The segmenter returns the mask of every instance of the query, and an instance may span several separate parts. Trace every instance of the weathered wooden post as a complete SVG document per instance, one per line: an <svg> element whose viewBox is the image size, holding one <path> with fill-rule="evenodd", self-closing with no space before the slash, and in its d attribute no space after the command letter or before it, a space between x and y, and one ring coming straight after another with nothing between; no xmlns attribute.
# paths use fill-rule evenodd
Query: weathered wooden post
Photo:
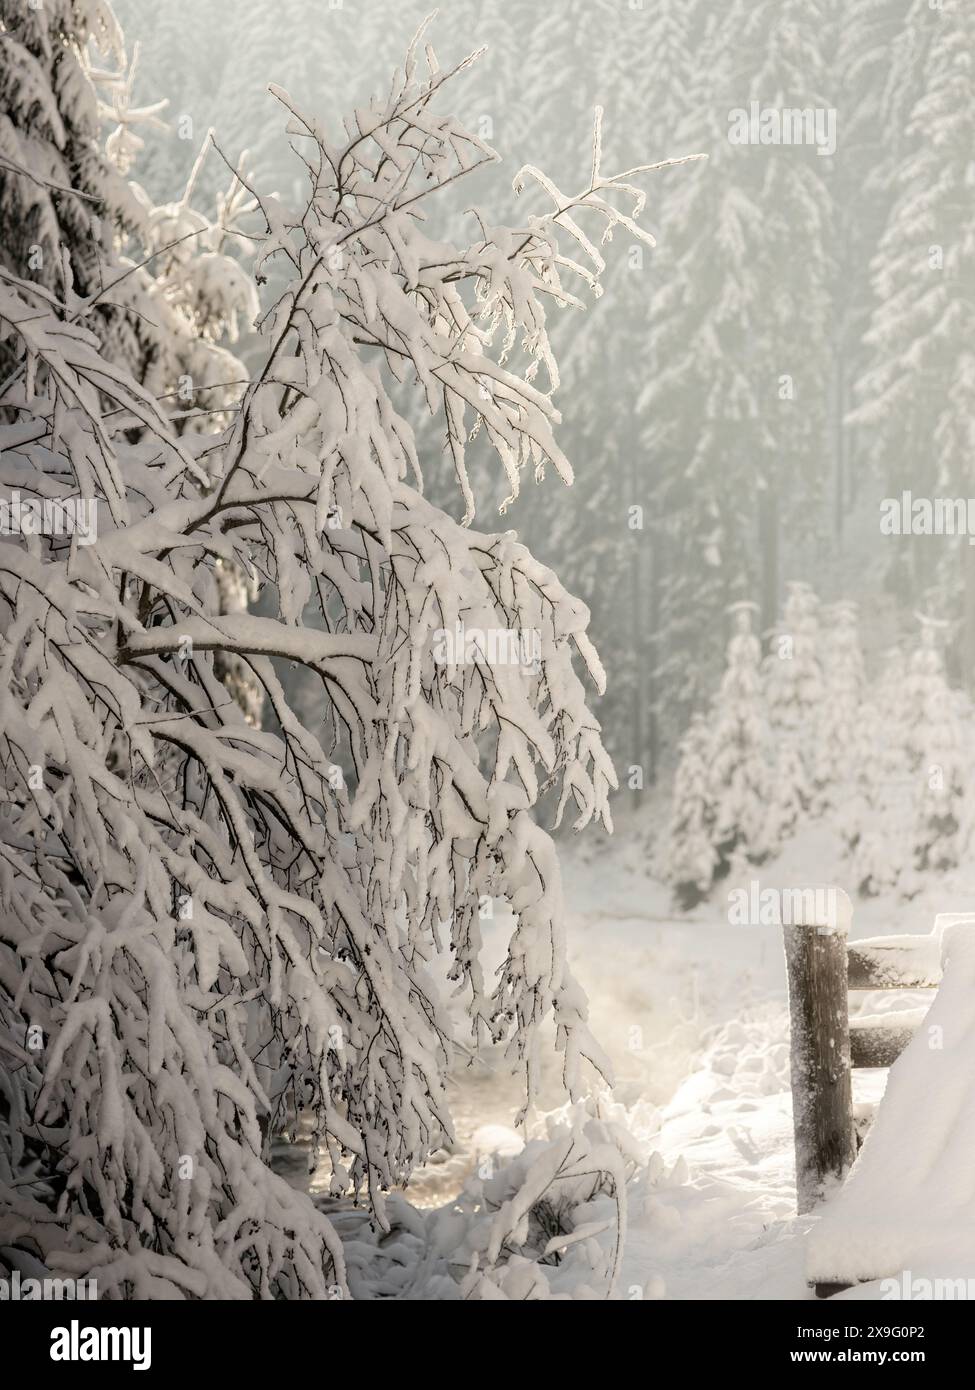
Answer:
<svg viewBox="0 0 975 1390"><path fill-rule="evenodd" d="M852 1111L850 1041L847 984L847 936L852 914L849 897L840 889L793 889L789 896L796 909L783 926L789 990L791 1037L791 1082L794 1118L797 1197L798 1213L805 1213L821 1200L828 1185L843 1180L857 1153Z"/></svg>

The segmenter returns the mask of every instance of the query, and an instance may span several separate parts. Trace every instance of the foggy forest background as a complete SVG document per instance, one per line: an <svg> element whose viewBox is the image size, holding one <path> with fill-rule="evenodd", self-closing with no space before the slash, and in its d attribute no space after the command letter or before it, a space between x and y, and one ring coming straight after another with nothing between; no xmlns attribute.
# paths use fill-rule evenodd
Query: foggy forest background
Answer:
<svg viewBox="0 0 975 1390"><path fill-rule="evenodd" d="M577 476L568 498L555 476L525 488L497 525L510 525L592 610L592 632L610 680L597 708L606 742L635 798L674 762L678 738L718 688L734 600L753 600L766 645L778 619L788 580L806 580L824 602L856 600L869 671L896 641L917 644L919 611L948 621L940 637L952 683L970 688L975 662L975 553L964 538L893 538L880 534L880 502L909 488L916 496L965 496L973 468L973 296L971 7L918 0L778 0L769 4L688 0L570 0L512 5L449 0L434 22L438 51L453 55L488 46L461 86L459 116L499 151L510 174L529 162L569 182L588 157L593 106L607 109L605 142L618 167L702 151L709 160L653 176L646 219L659 245L613 248L603 298L586 314L553 315L552 334L562 373L563 445ZM306 108L333 119L383 85L428 5L410 0L394 8L324 0L217 0L202 7L192 0L119 0L119 19L139 48L136 102L167 99L166 130L144 128L136 173L157 203L179 199L208 127L232 161L245 149L256 186L294 198L300 178L267 83L270 75ZM836 149L734 146L728 139L729 111L761 105L835 110ZM457 511L448 463L426 470L432 496ZM211 154L198 176L196 196L223 188L227 169ZM418 423L421 453L432 460L442 449L442 421ZM480 197L471 180L446 193L458 220ZM503 480L478 477L478 497L503 501Z"/></svg>

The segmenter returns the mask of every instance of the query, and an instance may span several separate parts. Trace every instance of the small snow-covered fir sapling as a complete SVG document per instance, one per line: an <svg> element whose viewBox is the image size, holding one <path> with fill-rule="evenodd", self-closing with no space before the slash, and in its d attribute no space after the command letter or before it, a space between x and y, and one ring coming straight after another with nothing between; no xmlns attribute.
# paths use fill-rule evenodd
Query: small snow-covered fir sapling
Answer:
<svg viewBox="0 0 975 1390"><path fill-rule="evenodd" d="M907 735L906 744L911 767L920 770L925 760L927 745L937 716L945 711L945 691L949 689L944 662L939 646L939 635L949 626L946 622L918 613L919 640L908 662L905 679Z"/></svg>
<svg viewBox="0 0 975 1390"><path fill-rule="evenodd" d="M712 883L718 858L712 842L714 811L711 782L712 740L710 728L703 716L695 715L679 746L679 758L674 778L670 820L664 847L661 867L664 878L673 888L677 904L685 910L694 906L705 897Z"/></svg>
<svg viewBox="0 0 975 1390"><path fill-rule="evenodd" d="M771 733L763 686L760 643L752 628L753 603L741 602L730 607L735 632L728 645L727 667L713 705L711 720L712 754L710 782L713 807L712 841L724 870L733 852L740 847L752 862L760 862L769 853L765 837L767 808L771 790L770 755Z"/></svg>
<svg viewBox="0 0 975 1390"><path fill-rule="evenodd" d="M858 628L856 604L843 600L826 610L827 624L820 637L823 677L821 699L816 720L812 761L813 805L818 813L844 808L854 794L857 753L861 737L861 706L864 695L864 666Z"/></svg>
<svg viewBox="0 0 975 1390"><path fill-rule="evenodd" d="M856 890L863 896L874 896L897 888L908 898L918 890L913 865L913 831L916 777L912 772L908 749L909 722L904 652L896 646L887 652L873 701L863 704L859 751L856 756L856 788L849 812L842 816L842 828L851 856L851 872Z"/></svg>
<svg viewBox="0 0 975 1390"><path fill-rule="evenodd" d="M909 727L908 732L908 753L916 769L914 844L914 865L919 870L945 871L958 865L960 857L960 831L964 820L965 790L963 739L960 726L958 693L949 686L943 658L938 646L938 631L947 625L921 616L921 643L911 660L908 676Z"/></svg>
<svg viewBox="0 0 975 1390"><path fill-rule="evenodd" d="M764 823L763 840L770 853L774 853L793 835L810 802L809 784L802 752L802 743L797 733L791 730L781 733L776 742L767 815Z"/></svg>
<svg viewBox="0 0 975 1390"><path fill-rule="evenodd" d="M497 157L440 105L444 89L468 63L444 71L416 41L391 87L333 131L278 90L312 185L297 211L262 196L267 233L258 270L275 256L291 280L260 322L264 356L229 425L220 435L179 434L146 388L101 352L82 303L10 273L0 273L0 330L21 365L0 394L4 481L37 495L97 498L100 524L93 545L36 533L0 547L2 850L0 857L0 1008L19 1042L3 1105L29 1117L30 1142L51 1186L0 1184L0 1246L30 1237L32 1254L61 1276L97 1268L100 1293L150 1297L326 1297L345 1288L343 1248L326 1216L267 1167L268 1138L296 1096L309 1111L337 1193L362 1192L383 1225L384 1195L451 1132L445 1086L458 1024L430 963L446 951L473 1040L493 1039L535 1094L542 1024L553 1021L569 1094L584 1095L583 1063L605 1064L566 959L558 855L532 812L545 789L577 828L608 816L613 777L575 660L598 690L604 674L586 633L587 612L510 533L476 532L425 499L406 401L439 414L469 522L475 509L466 460L472 437L500 461L513 497L526 470L572 476L554 435L556 370L545 315L600 287L599 232L642 238L640 170L606 174L597 115L592 165L578 194L565 193L535 168L520 175L546 202L514 227L474 216L470 244L455 244L436 228L437 193ZM537 663L491 663L477 647L437 661L435 634L461 627L535 634ZM492 894L511 902L513 928L499 972L484 977L478 904ZM253 672L274 719L254 729L216 676L228 653ZM314 734L291 711L278 669L295 661L320 683L323 720ZM220 574L226 564L265 580L261 615L223 609Z"/></svg>
<svg viewBox="0 0 975 1390"><path fill-rule="evenodd" d="M800 761L792 760L796 778L792 793L799 797L804 809L808 809L812 801L815 749L814 731L821 711L824 691L823 676L820 660L819 601L811 587L803 581L790 581L781 621L772 637L768 653L763 664L765 694L772 729L776 737L790 736L799 748Z"/></svg>

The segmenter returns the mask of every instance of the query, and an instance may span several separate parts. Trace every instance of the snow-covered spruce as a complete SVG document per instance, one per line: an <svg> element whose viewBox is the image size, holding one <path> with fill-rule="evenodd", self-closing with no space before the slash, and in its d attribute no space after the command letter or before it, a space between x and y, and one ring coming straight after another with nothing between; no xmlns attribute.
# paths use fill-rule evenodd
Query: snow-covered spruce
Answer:
<svg viewBox="0 0 975 1390"><path fill-rule="evenodd" d="M960 832L964 819L965 785L965 754L959 715L959 694L949 686L934 626L927 620L922 623L921 644L912 657L907 684L911 723L908 729L908 754L918 773L914 833L914 862L916 869L943 872L958 865L960 858Z"/></svg>
<svg viewBox="0 0 975 1390"><path fill-rule="evenodd" d="M679 763L675 772L670 823L661 852L660 874L673 888L677 905L688 909L705 897L715 878L725 877L734 858L758 864L779 845L774 833L789 821L788 809L780 794L791 794L791 780L785 788L774 782L774 745L764 693L760 644L752 629L753 604L741 601L730 608L735 631L727 647L727 667L706 719L696 717L681 742ZM792 765L786 761L783 770L788 773Z"/></svg>
<svg viewBox="0 0 975 1390"><path fill-rule="evenodd" d="M913 810L918 780L912 772L908 751L909 717L903 652L895 647L887 653L873 703L865 703L860 714L860 749L856 761L856 794L843 819L844 834L851 853L851 870L857 891L863 896L875 896L898 887L903 897L915 894L918 886L913 867Z"/></svg>
<svg viewBox="0 0 975 1390"><path fill-rule="evenodd" d="M123 39L110 5L102 3L77 4L75 0L46 0L43 5L0 0L0 107L5 115L0 125L0 219L3 229L0 263L52 290L62 290L67 257L74 288L84 298L102 290L104 268L113 259L113 243L120 232L135 232L141 219L135 194L98 139L106 94L88 44L94 40L108 61L124 62ZM91 314L89 326L105 341L120 318L111 302L101 299Z"/></svg>
<svg viewBox="0 0 975 1390"><path fill-rule="evenodd" d="M773 851L784 844L795 833L809 806L810 800L809 785L800 737L793 731L786 731L779 734L772 771L772 782L767 814L765 818L763 834L764 843Z"/></svg>
<svg viewBox="0 0 975 1390"><path fill-rule="evenodd" d="M711 730L713 754L710 767L713 808L713 842L724 868L736 850L740 850L753 862L760 862L770 851L765 839L766 813L771 787L770 755L771 735L760 664L760 644L751 627L752 604L743 602L733 605L735 632L728 645L727 668L715 700Z"/></svg>
<svg viewBox="0 0 975 1390"><path fill-rule="evenodd" d="M672 885L677 903L683 909L691 908L705 898L712 883L719 858L712 843L714 809L710 769L713 747L709 726L701 715L694 717L679 746L679 760L674 776L670 820L664 845L660 870L664 879Z"/></svg>
<svg viewBox="0 0 975 1390"><path fill-rule="evenodd" d="M814 808L817 813L834 811L847 805L853 792L861 731L861 707L864 697L865 675L857 622L857 605L841 601L827 610L828 624L821 636L822 666L822 698L815 721L814 746L811 758Z"/></svg>
<svg viewBox="0 0 975 1390"><path fill-rule="evenodd" d="M819 652L820 641L818 616L819 600L809 585L799 580L789 583L782 618L772 639L769 653L764 662L765 692L772 727L776 735L790 735L803 741L803 787L799 789L805 805L809 804L814 749L808 746L805 738L815 727L823 697L823 678Z"/></svg>
<svg viewBox="0 0 975 1390"><path fill-rule="evenodd" d="M236 341L238 319L250 324L258 308L253 280L239 261L248 244L244 224L253 204L240 177L234 177L212 216L203 215L190 201L210 139L208 135L180 198L159 208L131 177L143 143L138 129L164 126L165 99L140 108L132 102L139 46L130 57L110 6L58 0L35 6L0 2L0 30L3 34L0 97L7 118L0 129L0 262L8 272L51 290L96 334L106 357L126 367L179 418L179 428L209 432L228 422L216 412L241 398L245 369L222 343Z"/></svg>
<svg viewBox="0 0 975 1390"><path fill-rule="evenodd" d="M83 317L108 359L124 365L165 407L178 431L214 432L229 424L228 408L242 397L246 369L224 344L236 342L238 319L251 323L259 309L255 287L239 258L248 245L243 225L255 207L238 170L211 218L192 207L191 197L212 137L208 134L179 200L158 208L137 183L125 180L143 145L139 127L163 127L164 100L142 108L132 104L139 45L128 60L122 35L108 6L55 5L2 8L5 62L0 87L10 117L0 133L0 221L4 230L0 260L9 272L55 291L73 318ZM255 723L260 719L261 692L235 655L218 659L218 673ZM230 603L246 603L247 577L225 564L223 590ZM0 344L1 374L16 366Z"/></svg>
<svg viewBox="0 0 975 1390"><path fill-rule="evenodd" d="M0 1005L15 1042L3 1059L6 1114L19 1117L42 1181L0 1185L0 1245L26 1247L56 1273L95 1275L103 1295L319 1298L344 1287L342 1246L328 1220L266 1166L267 1138L290 1103L311 1109L339 1191L362 1191L383 1223L383 1195L451 1131L443 1084L453 1047L452 1026L429 964L447 946L474 1039L495 1038L533 1086L542 1024L554 1017L569 1094L581 1094L583 1061L604 1062L586 1027L586 1002L566 967L558 857L531 811L546 788L578 827L603 818L614 777L572 656L602 685L582 606L509 534L479 534L426 502L409 423L392 399L393 380L441 416L469 521L475 508L465 460L471 436L483 435L517 494L524 468L572 474L552 432L557 371L546 334L546 303L579 305L576 288L597 290L603 257L582 224L641 237L636 173L604 175L598 117L591 172L575 197L529 167L516 186L536 185L551 206L512 228L476 217L469 247L437 239L428 220L439 190L496 156L437 106L441 90L460 68L441 72L429 50L424 76L415 46L387 95L358 109L339 136L294 109L289 130L303 145L314 186L296 214L266 196L264 255L287 263L291 283L261 321L264 361L222 436L178 435L147 390L100 352L82 299L65 302L38 282L3 274L0 330L22 364L3 392L3 483L33 496L98 498L98 541L30 535L0 546L3 799L0 863ZM432 635L459 625L538 633L536 666L435 662ZM506 958L493 984L481 973L478 899L505 896L516 911ZM245 662L264 690L271 728L251 727L214 672L227 653ZM285 698L278 668L294 661L321 682L321 736L299 724ZM256 572L265 586L262 615L221 611L220 567Z"/></svg>

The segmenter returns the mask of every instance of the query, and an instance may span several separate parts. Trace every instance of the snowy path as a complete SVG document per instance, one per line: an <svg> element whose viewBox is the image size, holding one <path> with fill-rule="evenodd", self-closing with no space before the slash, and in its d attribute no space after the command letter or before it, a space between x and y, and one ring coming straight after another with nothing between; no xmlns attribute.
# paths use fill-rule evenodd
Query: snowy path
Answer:
<svg viewBox="0 0 975 1390"><path fill-rule="evenodd" d="M787 1251L778 1248L791 1230L795 1204L790 1100L782 1081L786 1062L782 1012L775 1007L747 1022L734 1022L721 1029L699 1068L687 1078L663 1113L660 1131L647 1139L668 1166L677 1161L683 1182L650 1194L641 1205L631 1202L629 1238L622 1286L642 1285L670 1298L745 1297L797 1297L805 1295L800 1260L793 1243Z"/></svg>

